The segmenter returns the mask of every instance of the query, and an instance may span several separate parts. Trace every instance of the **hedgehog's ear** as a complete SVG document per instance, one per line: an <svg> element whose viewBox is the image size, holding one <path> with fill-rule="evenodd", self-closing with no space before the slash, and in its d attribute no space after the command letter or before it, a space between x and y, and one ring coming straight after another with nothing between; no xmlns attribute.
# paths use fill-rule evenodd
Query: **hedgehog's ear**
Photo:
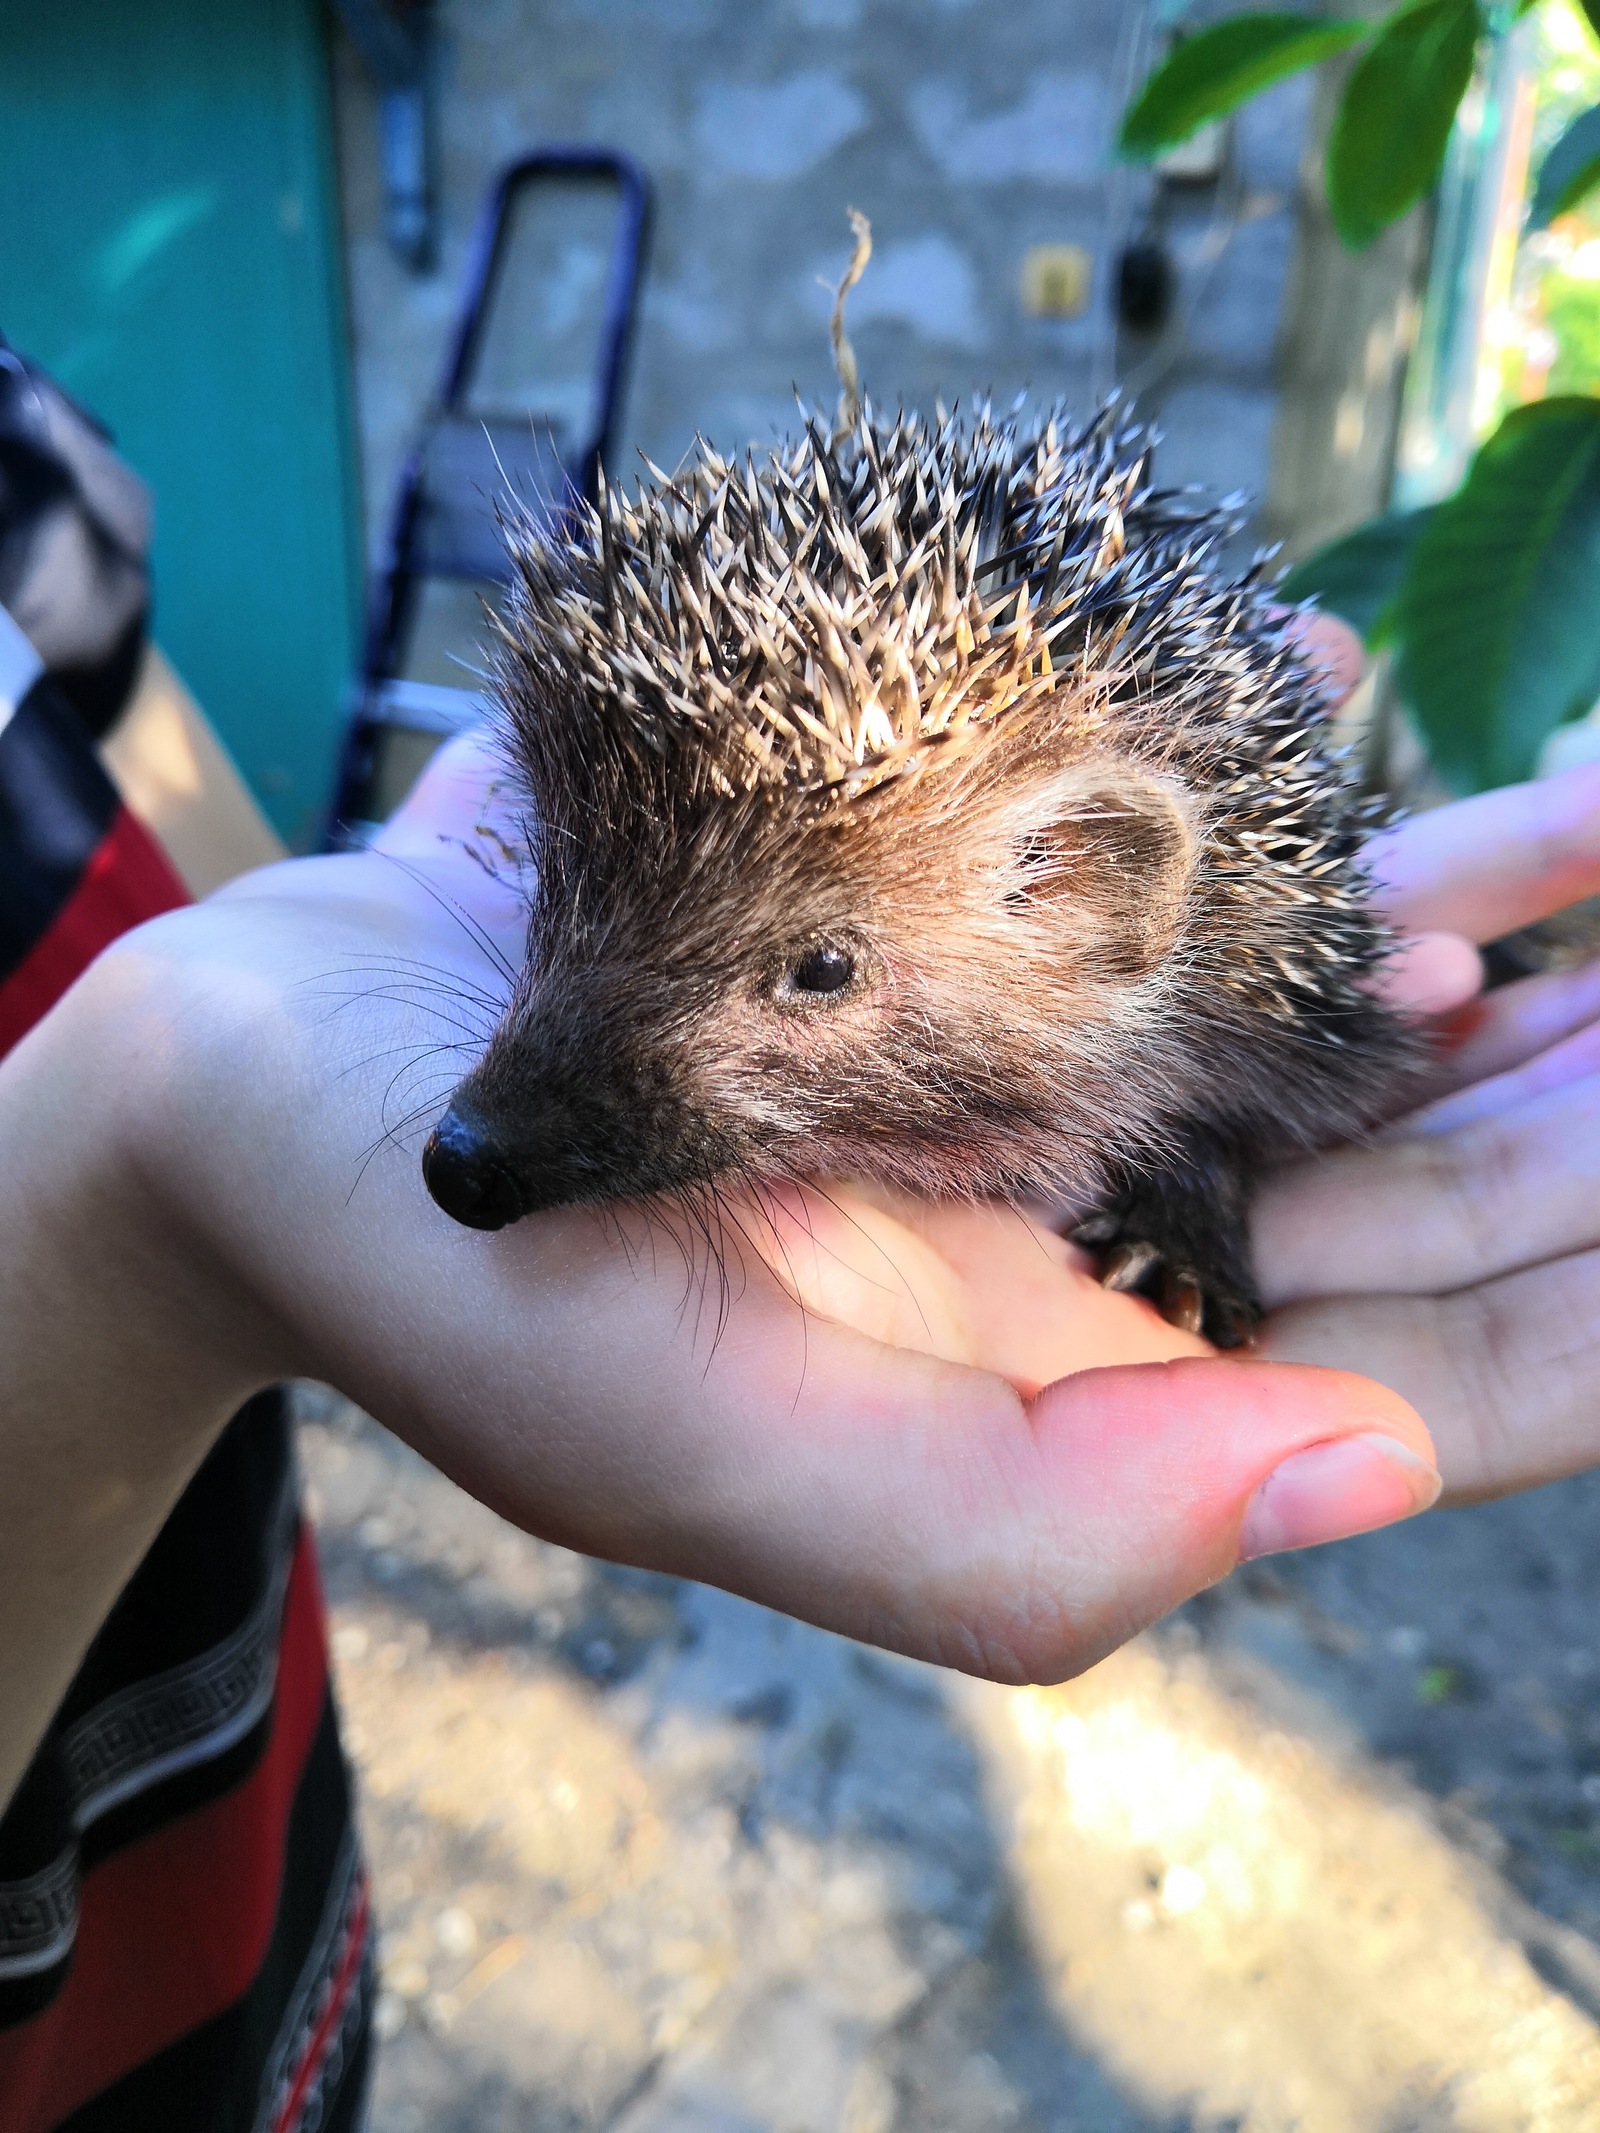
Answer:
<svg viewBox="0 0 1600 2133"><path fill-rule="evenodd" d="M1006 906L1019 917L1032 916L1048 927L1053 941L1106 976L1138 977L1154 967L1172 947L1194 863L1195 837L1185 794L1175 785L1132 764L1096 762L1027 787L1007 811L1010 854L1004 889Z"/></svg>

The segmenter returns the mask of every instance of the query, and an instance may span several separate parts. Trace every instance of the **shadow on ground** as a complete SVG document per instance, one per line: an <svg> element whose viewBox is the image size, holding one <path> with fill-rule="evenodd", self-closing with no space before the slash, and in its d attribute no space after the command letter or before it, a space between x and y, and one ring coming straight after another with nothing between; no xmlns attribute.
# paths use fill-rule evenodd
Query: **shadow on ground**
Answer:
<svg viewBox="0 0 1600 2133"><path fill-rule="evenodd" d="M1600 2126L1600 1485L1591 1479L1244 1572L1078 1683L1056 1690L997 1691L874 1653L702 1587L599 1566L512 1532L342 1401L304 1389L302 1442L335 1625L334 1650L382 1920L381 2067L371 2133L999 2133L1545 2133Z"/></svg>

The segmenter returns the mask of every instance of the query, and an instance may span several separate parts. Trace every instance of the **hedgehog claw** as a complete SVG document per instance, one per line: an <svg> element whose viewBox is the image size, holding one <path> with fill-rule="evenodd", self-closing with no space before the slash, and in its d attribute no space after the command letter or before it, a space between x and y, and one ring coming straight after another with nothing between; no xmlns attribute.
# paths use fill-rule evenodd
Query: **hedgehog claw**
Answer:
<svg viewBox="0 0 1600 2133"><path fill-rule="evenodd" d="M1125 1292L1135 1290L1163 1256L1155 1245L1142 1241L1129 1241L1117 1245L1106 1254L1100 1270L1100 1284L1110 1291Z"/></svg>
<svg viewBox="0 0 1600 2133"><path fill-rule="evenodd" d="M1237 1298L1212 1298L1209 1315L1211 1322L1207 1334L1218 1349L1253 1351L1256 1347L1256 1316L1249 1308Z"/></svg>
<svg viewBox="0 0 1600 2133"><path fill-rule="evenodd" d="M1203 1329L1206 1313L1206 1300L1200 1280L1188 1270L1169 1269L1163 1277L1160 1300L1160 1307L1163 1317L1177 1328L1188 1333L1199 1334Z"/></svg>
<svg viewBox="0 0 1600 2133"><path fill-rule="evenodd" d="M1191 1267L1171 1265L1161 1247L1143 1239L1118 1242L1105 1251L1100 1262L1100 1286L1115 1293L1141 1291L1154 1297L1162 1316L1181 1331L1204 1335L1218 1350L1253 1350L1258 1311L1239 1294L1214 1289ZM1159 1272L1159 1284L1150 1279Z"/></svg>

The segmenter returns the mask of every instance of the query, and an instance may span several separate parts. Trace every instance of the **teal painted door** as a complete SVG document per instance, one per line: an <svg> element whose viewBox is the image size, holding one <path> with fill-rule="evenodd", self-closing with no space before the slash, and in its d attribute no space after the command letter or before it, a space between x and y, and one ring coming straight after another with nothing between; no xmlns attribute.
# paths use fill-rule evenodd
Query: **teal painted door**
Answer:
<svg viewBox="0 0 1600 2133"><path fill-rule="evenodd" d="M324 21L316 0L0 0L0 330L112 426L121 449L155 492L155 632L225 739L281 832L301 846L313 839L330 790L337 735L359 639L360 554Z"/></svg>

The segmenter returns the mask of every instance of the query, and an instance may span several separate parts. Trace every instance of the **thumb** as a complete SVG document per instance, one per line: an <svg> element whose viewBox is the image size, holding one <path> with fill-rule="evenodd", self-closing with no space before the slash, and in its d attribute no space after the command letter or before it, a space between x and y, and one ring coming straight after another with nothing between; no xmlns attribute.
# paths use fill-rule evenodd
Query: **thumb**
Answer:
<svg viewBox="0 0 1600 2133"><path fill-rule="evenodd" d="M1078 1267L1071 1248L1011 1210L876 1204L838 1189L792 1202L774 1193L761 1210L781 1249L782 1287L806 1296L812 1319L800 1398L756 1434L764 1485L752 1492L750 1397L782 1353L781 1314L765 1325L747 1357L733 1429L745 1512L717 1580L848 1633L1002 1679L1059 1679L1086 1666L1249 1555L1348 1535L1421 1510L1440 1488L1425 1427L1399 1396L1360 1376L1312 1366L1204 1355L1137 1299L1108 1293ZM750 1292L741 1315L751 1337L758 1305Z"/></svg>
<svg viewBox="0 0 1600 2133"><path fill-rule="evenodd" d="M1084 1371L1046 1387L1028 1404L1046 1492L1055 1506L1073 1604L1068 1641L1059 1652L1030 1650L1024 1660L1033 1677L1090 1666L1136 1631L1232 1569L1242 1559L1370 1531L1427 1508L1440 1493L1432 1443L1420 1418L1401 1397L1356 1374L1315 1367L1216 1358Z"/></svg>

